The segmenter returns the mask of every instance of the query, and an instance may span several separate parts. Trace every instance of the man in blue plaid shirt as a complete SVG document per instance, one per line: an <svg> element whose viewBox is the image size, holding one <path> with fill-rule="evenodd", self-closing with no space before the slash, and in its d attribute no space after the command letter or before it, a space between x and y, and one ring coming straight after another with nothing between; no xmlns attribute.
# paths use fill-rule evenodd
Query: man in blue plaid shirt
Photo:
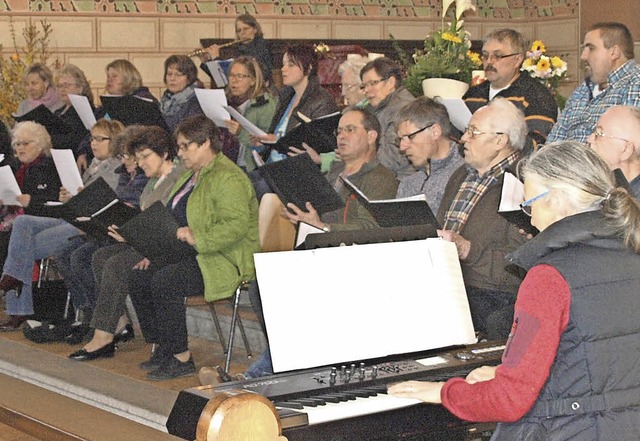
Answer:
<svg viewBox="0 0 640 441"><path fill-rule="evenodd" d="M576 89L568 100L564 110L547 138L547 142L569 139L584 142L594 130L598 119L609 107L617 105L640 106L640 66L634 61L634 43L630 32L624 24L612 23L598 23L592 26L585 36L581 58L585 65L585 82Z"/></svg>

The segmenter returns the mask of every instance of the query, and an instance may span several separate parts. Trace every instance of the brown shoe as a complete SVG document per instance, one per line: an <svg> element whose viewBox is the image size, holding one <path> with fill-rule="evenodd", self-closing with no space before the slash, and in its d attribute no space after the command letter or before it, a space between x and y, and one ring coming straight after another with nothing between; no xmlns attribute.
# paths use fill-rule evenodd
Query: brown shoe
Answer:
<svg viewBox="0 0 640 441"><path fill-rule="evenodd" d="M7 320L1 323L0 324L0 332L6 332L15 331L20 329L22 324L33 317L30 315L9 315Z"/></svg>

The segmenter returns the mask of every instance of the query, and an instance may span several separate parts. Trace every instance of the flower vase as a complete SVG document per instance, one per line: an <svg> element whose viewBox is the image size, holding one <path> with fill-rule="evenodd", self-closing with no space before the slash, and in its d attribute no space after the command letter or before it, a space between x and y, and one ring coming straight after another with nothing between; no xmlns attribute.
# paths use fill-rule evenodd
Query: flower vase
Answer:
<svg viewBox="0 0 640 441"><path fill-rule="evenodd" d="M457 80L445 78L430 78L422 80L422 86L424 95L430 98L438 97L445 98L461 98L465 94L469 87L469 84Z"/></svg>

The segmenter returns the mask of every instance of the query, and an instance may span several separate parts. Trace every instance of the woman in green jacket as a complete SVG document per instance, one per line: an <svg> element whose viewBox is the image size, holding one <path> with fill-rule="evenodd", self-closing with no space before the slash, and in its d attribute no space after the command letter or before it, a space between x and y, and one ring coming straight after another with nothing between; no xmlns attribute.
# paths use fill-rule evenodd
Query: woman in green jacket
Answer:
<svg viewBox="0 0 640 441"><path fill-rule="evenodd" d="M130 281L130 292L146 342L160 345L149 360L139 366L148 371L147 379L162 380L191 375L196 372L195 365L188 348L184 297L203 294L208 302L231 296L241 281L256 278L252 254L259 251L258 226L258 206L254 190L246 174L222 153L216 124L202 115L184 119L176 128L178 155L188 170L178 181L167 205L181 227L177 230L177 239L195 247L195 257L183 259L178 263L157 267L152 263L147 269L135 272Z"/></svg>

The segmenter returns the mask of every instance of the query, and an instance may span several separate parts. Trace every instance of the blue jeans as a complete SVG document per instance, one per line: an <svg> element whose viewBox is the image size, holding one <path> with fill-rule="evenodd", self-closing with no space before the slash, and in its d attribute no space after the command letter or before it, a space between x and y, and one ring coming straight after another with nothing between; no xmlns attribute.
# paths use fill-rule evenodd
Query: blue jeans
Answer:
<svg viewBox="0 0 640 441"><path fill-rule="evenodd" d="M100 247L100 243L94 240L88 239L84 237L77 237L67 241L68 243L63 246L56 249L53 255L58 270L63 277L67 288L70 294L73 305L77 309L93 310L96 303L96 294L97 288L95 279L91 264L92 256Z"/></svg>
<svg viewBox="0 0 640 441"><path fill-rule="evenodd" d="M17 217L12 228L9 244L8 255L3 268L3 273L11 276L23 282L22 294L19 298L11 294L6 296L6 312L10 315L33 315L32 281L34 261L48 257L59 247L67 246L68 239L81 233L77 228L61 219L23 215Z"/></svg>
<svg viewBox="0 0 640 441"><path fill-rule="evenodd" d="M254 378L271 375L273 374L273 368L270 353L268 345L267 347L257 358L247 370L244 374L247 378Z"/></svg>

